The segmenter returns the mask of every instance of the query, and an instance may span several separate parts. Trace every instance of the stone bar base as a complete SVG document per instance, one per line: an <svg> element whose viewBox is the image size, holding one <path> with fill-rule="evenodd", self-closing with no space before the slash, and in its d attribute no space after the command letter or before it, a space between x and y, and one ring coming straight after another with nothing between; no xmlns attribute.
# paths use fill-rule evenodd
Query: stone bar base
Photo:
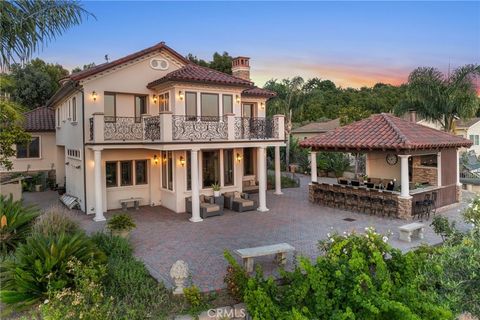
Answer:
<svg viewBox="0 0 480 320"><path fill-rule="evenodd" d="M412 218L412 197L400 197L399 195L398 200L398 213L397 217L401 219L407 220L411 220Z"/></svg>
<svg viewBox="0 0 480 320"><path fill-rule="evenodd" d="M309 202L314 203L314 196L315 190L314 192L314 187L313 185L309 185L308 188L309 188L308 197Z"/></svg>

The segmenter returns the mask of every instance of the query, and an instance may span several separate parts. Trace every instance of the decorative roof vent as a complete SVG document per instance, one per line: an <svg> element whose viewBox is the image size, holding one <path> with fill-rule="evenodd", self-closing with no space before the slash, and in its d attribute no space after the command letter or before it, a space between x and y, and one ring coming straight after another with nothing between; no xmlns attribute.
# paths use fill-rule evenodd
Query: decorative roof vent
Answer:
<svg viewBox="0 0 480 320"><path fill-rule="evenodd" d="M159 58L152 58L150 61L150 66L152 69L159 70L167 70L169 66L169 64L167 60Z"/></svg>
<svg viewBox="0 0 480 320"><path fill-rule="evenodd" d="M249 81L250 81L250 69L249 62L250 58L248 57L244 57L240 56L232 59L232 75L239 78Z"/></svg>

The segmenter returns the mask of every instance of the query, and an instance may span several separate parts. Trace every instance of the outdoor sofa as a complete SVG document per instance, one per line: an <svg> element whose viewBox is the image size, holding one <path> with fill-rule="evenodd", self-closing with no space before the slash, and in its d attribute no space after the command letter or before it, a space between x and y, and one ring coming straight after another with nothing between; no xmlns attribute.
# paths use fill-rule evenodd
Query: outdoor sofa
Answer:
<svg viewBox="0 0 480 320"><path fill-rule="evenodd" d="M214 198L209 196L201 195L199 196L200 204L200 216L204 219L209 217L223 215L223 207L219 205L214 203ZM191 197L187 197L185 201L186 201L186 210L188 213L192 213L192 202Z"/></svg>
<svg viewBox="0 0 480 320"><path fill-rule="evenodd" d="M254 200L250 199L248 193L232 192L225 192L224 195L224 207L238 212L242 212L246 211L255 210L257 206Z"/></svg>

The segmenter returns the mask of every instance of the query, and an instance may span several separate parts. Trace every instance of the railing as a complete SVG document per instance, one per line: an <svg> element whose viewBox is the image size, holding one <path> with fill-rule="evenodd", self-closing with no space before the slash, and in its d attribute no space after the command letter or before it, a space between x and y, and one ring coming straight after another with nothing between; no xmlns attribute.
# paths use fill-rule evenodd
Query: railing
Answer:
<svg viewBox="0 0 480 320"><path fill-rule="evenodd" d="M273 118L253 117L236 117L235 120L235 139L266 139L277 138L279 137L279 133L277 121Z"/></svg>
<svg viewBox="0 0 480 320"><path fill-rule="evenodd" d="M94 120L92 116L90 119L89 117L89 137L90 141L93 141L94 139Z"/></svg>
<svg viewBox="0 0 480 320"><path fill-rule="evenodd" d="M144 131L145 139L154 141L155 140L161 140L161 121L159 116L155 116L151 117L148 117L144 118Z"/></svg>
<svg viewBox="0 0 480 320"><path fill-rule="evenodd" d="M467 184L480 185L480 178L479 174L468 171L466 171L460 173L460 182L464 184Z"/></svg>
<svg viewBox="0 0 480 320"><path fill-rule="evenodd" d="M228 140L228 125L226 117L205 116L201 117L197 116L184 116L172 115L172 140L189 140L191 141L204 140L210 141L213 140Z"/></svg>
<svg viewBox="0 0 480 320"><path fill-rule="evenodd" d="M124 140L122 141L130 140L143 140L143 125L140 118L134 117L107 117L106 115L104 126L104 140Z"/></svg>

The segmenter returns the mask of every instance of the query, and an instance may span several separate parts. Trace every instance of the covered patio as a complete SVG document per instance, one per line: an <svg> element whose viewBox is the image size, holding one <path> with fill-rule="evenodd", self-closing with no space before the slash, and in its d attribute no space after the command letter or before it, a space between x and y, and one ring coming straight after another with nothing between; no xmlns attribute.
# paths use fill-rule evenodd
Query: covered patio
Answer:
<svg viewBox="0 0 480 320"><path fill-rule="evenodd" d="M416 215L421 216L437 209L460 201L461 189L459 178L459 148L472 146L472 141L398 118L390 114L382 113L323 134L304 140L300 144L303 148L311 148L311 182L309 188L309 201L323 205L376 215L389 216L404 219L410 219ZM339 178L337 183L318 183L317 170L317 155L318 151L329 152L340 152L366 155L365 175L356 174L353 179Z"/></svg>

